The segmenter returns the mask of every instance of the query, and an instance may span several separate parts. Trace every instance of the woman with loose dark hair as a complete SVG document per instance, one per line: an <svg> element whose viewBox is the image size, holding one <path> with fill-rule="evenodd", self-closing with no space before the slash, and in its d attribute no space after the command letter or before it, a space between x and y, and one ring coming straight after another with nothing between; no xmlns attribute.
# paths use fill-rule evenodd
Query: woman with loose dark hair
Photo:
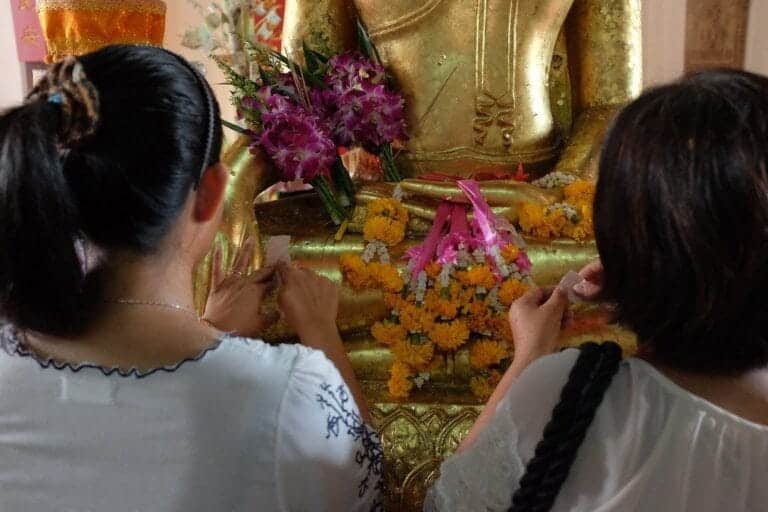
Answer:
<svg viewBox="0 0 768 512"><path fill-rule="evenodd" d="M380 508L381 450L376 434L367 427L368 412L335 326L338 297L337 286L309 271L284 265L246 275L254 247L249 243L226 276L216 261L211 294L202 319L193 308L193 268L210 250L220 221L228 171L219 161L223 135L217 102L203 76L179 56L154 47L115 46L55 64L22 105L0 115L0 435L0 511L126 511L367 510ZM287 322L294 327L303 344L270 346L254 338L264 329L269 317L259 308L279 272L278 303Z"/></svg>
<svg viewBox="0 0 768 512"><path fill-rule="evenodd" d="M514 362L457 454L446 462L429 498L428 510L463 511L529 511L560 510L597 511L755 511L768 507L768 227L768 79L747 72L707 71L645 93L619 113L603 145L593 219L600 259L581 271L585 280L573 289L583 297L612 302L618 321L638 334L638 356L621 361L616 344L593 345L552 355L568 300L565 289L531 291L512 306L510 313L516 352Z"/></svg>

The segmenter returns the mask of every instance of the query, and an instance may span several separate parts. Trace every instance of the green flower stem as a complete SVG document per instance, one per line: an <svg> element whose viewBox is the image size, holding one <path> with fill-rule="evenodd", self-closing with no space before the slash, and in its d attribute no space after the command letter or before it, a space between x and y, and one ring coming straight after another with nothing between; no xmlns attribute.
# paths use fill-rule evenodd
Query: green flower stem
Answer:
<svg viewBox="0 0 768 512"><path fill-rule="evenodd" d="M339 225L346 219L346 213L343 208L339 205L337 200L324 176L318 175L310 182L319 195L326 209L335 225Z"/></svg>
<svg viewBox="0 0 768 512"><path fill-rule="evenodd" d="M222 119L221 121L223 126L242 134L247 134L248 132L246 129L238 125Z"/></svg>
<svg viewBox="0 0 768 512"><path fill-rule="evenodd" d="M340 157L337 158L333 165L331 173L332 180L336 188L340 193L340 201L343 207L347 207L353 205L355 200L355 188L350 176Z"/></svg>
<svg viewBox="0 0 768 512"><path fill-rule="evenodd" d="M391 145L387 144L381 148L380 155L381 163L384 173L385 181L392 182L401 182L403 179L397 167Z"/></svg>

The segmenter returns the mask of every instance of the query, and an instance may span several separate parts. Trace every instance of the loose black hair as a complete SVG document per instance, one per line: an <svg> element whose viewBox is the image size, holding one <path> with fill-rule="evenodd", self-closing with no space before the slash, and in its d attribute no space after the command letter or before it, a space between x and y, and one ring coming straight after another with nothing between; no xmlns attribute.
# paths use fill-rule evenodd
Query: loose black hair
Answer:
<svg viewBox="0 0 768 512"><path fill-rule="evenodd" d="M96 281L87 276L77 245L84 241L106 252L122 250L148 255L157 250L205 168L218 162L222 141L219 107L206 81L192 66L178 56L160 48L121 45L108 47L76 59L98 98L98 121L88 136L72 145L66 130L71 124L72 104L63 104L58 93L32 95L25 104L0 115L0 304L0 314L19 327L57 335L77 332L87 325L90 311L101 299Z"/></svg>
<svg viewBox="0 0 768 512"><path fill-rule="evenodd" d="M716 70L692 75L676 83L648 91L620 112L605 140L596 195L594 221L597 245L604 268L604 297L616 304L618 320L637 332L641 346L662 361L679 368L711 373L732 374L768 365L768 184L768 78L740 71Z"/></svg>

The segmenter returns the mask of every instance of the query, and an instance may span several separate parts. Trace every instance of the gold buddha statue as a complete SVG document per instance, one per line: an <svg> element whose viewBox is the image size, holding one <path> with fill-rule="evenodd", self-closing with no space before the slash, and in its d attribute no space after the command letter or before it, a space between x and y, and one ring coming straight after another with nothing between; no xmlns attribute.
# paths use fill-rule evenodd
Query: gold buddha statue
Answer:
<svg viewBox="0 0 768 512"><path fill-rule="evenodd" d="M520 162L535 177L554 171L594 179L600 142L615 110L639 93L641 84L640 0L321 0L286 0L283 40L283 52L301 62L304 44L327 55L356 47L354 17L360 17L407 101L410 138L398 161L409 178L402 183L413 220L409 243L418 243L440 200L459 195L454 182L419 179L433 172L470 178L480 173L494 177L480 185L493 209L514 222L521 202L554 203L562 197L557 190L547 190L511 179ZM343 288L339 323L359 378L366 389L384 437L392 510L417 510L424 489L434 477L440 460L453 451L476 416L478 403L467 390L468 363L459 355L451 371L434 377L427 391L415 393L408 404L392 403L384 389L391 355L372 341L367 329L387 312L377 293L359 293ZM251 157L243 140L232 145L225 156L233 171L222 234L225 248L233 255L249 235L264 241L271 235L291 234L293 259L339 281L338 257L341 253L362 250L364 242L354 228L370 199L391 193L391 186L380 184L364 186L358 194L358 206L350 231L337 241L319 202L311 196L293 197L254 205L254 198L276 180L261 156ZM528 240L535 282L554 285L568 270L579 268L595 256L594 243L569 240ZM202 269L198 283L200 300L206 295L206 268ZM277 340L291 335L278 325L270 336ZM587 332L586 337L615 336L608 326L608 333ZM254 267L261 265L261 255L256 256Z"/></svg>

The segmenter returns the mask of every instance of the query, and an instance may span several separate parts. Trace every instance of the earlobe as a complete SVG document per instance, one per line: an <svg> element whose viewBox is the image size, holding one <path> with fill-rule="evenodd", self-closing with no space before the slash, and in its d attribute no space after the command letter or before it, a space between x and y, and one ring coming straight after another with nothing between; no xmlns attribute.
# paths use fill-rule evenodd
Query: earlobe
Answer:
<svg viewBox="0 0 768 512"><path fill-rule="evenodd" d="M216 216L223 201L229 174L225 165L220 162L206 169L200 180L196 191L195 200L195 220L199 222L206 222L211 220Z"/></svg>

